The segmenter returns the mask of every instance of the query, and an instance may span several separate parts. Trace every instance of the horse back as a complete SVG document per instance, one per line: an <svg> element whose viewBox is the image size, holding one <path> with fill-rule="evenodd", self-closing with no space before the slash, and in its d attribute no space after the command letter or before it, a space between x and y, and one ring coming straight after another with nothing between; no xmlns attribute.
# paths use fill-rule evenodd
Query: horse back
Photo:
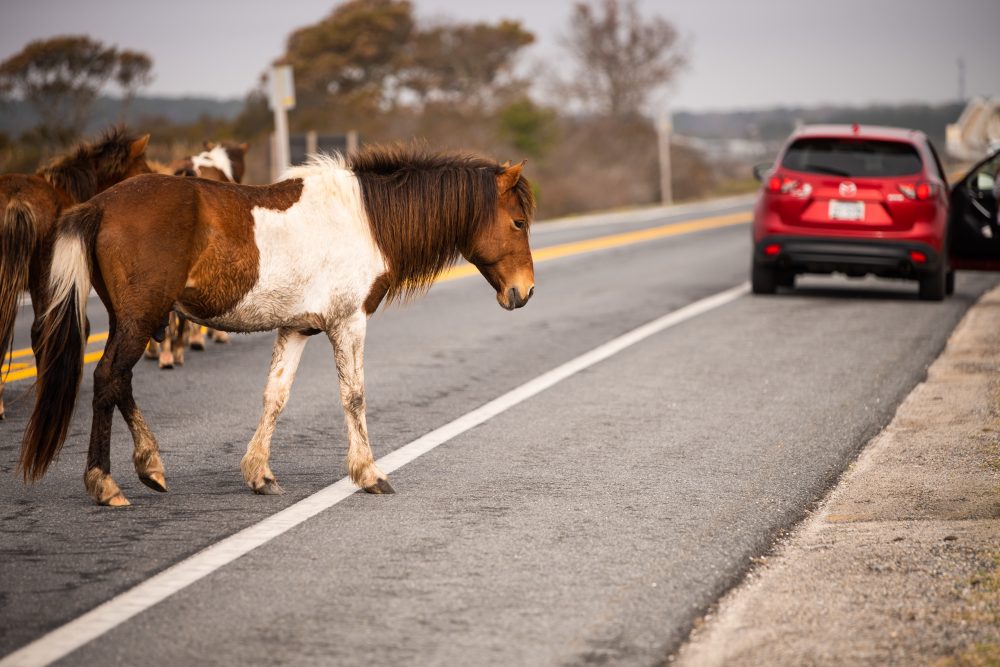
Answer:
<svg viewBox="0 0 1000 667"><path fill-rule="evenodd" d="M102 219L95 249L102 276L112 303L135 295L115 293L140 289L169 301L183 304L185 311L198 318L209 318L230 310L256 283L259 271L259 252L255 243L253 210L257 207L285 209L297 201L302 182L291 181L270 186L244 186L198 179L152 174L129 178L90 201L101 209Z"/></svg>

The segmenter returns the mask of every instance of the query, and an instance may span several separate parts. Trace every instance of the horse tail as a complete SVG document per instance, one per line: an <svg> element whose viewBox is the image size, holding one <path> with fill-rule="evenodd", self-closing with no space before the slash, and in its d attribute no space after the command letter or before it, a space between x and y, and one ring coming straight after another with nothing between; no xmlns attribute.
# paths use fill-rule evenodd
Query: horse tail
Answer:
<svg viewBox="0 0 1000 667"><path fill-rule="evenodd" d="M91 284L91 269L90 262L102 213L94 204L82 204L71 209L59 219L54 247L48 288L49 304L41 318L37 347L37 374L36 401L22 443L18 467L27 481L36 481L42 477L65 441L82 377L87 331L86 307Z"/></svg>
<svg viewBox="0 0 1000 667"><path fill-rule="evenodd" d="M35 247L37 234L34 213L29 203L12 197L8 202L0 222L0 360L8 352L13 342L13 330L20 299L28 280L31 255ZM0 384L4 379L0 375Z"/></svg>

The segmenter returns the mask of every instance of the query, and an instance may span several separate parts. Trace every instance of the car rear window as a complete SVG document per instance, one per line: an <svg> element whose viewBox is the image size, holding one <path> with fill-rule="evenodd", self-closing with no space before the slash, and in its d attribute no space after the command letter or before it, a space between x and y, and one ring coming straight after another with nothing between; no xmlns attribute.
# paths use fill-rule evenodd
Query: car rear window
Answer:
<svg viewBox="0 0 1000 667"><path fill-rule="evenodd" d="M888 141L834 138L802 138L793 142L785 154L782 164L786 168L797 171L846 177L891 177L915 174L922 170L922 161L915 147L908 143Z"/></svg>

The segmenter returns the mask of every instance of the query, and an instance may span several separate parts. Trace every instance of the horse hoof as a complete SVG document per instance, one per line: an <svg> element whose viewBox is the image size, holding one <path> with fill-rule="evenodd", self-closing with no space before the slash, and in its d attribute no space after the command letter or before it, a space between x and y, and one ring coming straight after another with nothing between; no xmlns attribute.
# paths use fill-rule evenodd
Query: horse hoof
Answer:
<svg viewBox="0 0 1000 667"><path fill-rule="evenodd" d="M274 479L266 479L262 481L261 485L253 489L254 493L260 495L283 495L284 491Z"/></svg>
<svg viewBox="0 0 1000 667"><path fill-rule="evenodd" d="M125 498L123 494L120 492L113 496L103 503L105 506L114 507L122 507L129 506L130 502Z"/></svg>
<svg viewBox="0 0 1000 667"><path fill-rule="evenodd" d="M158 492L167 492L168 490L163 473L158 472L154 472L147 475L140 475L139 477L140 481L148 487Z"/></svg>
<svg viewBox="0 0 1000 667"><path fill-rule="evenodd" d="M378 479L375 484L365 487L364 488L364 492L372 494L394 494L395 492L388 479Z"/></svg>
<svg viewBox="0 0 1000 667"><path fill-rule="evenodd" d="M204 351L205 349L204 340L191 340L189 343L191 349L197 351Z"/></svg>
<svg viewBox="0 0 1000 667"><path fill-rule="evenodd" d="M229 342L229 334L226 332L221 332L217 331L213 336L214 339L217 344L225 344Z"/></svg>

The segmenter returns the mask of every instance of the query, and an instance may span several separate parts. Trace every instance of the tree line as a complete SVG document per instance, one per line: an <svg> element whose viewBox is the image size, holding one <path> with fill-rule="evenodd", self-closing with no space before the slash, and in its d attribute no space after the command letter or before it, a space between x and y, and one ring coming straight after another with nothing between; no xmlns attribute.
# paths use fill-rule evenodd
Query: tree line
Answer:
<svg viewBox="0 0 1000 667"><path fill-rule="evenodd" d="M277 63L294 67L297 107L289 116L293 131L359 132L365 141L421 140L434 147L473 150L502 159L529 157L545 215L655 201L659 198L652 102L686 65L686 50L677 28L662 16L642 14L635 0L579 0L562 35L563 62L541 64L525 62L524 52L537 36L518 20L468 22L419 20L409 0L350 0L336 4L325 18L292 32ZM85 36L35 41L0 65L0 95L26 100L39 112L40 124L20 140L61 145L76 139L99 92L113 82L122 93L123 116L137 90L151 81L153 62L146 53L109 47ZM152 130L182 138L203 130L264 145L272 124L263 79L248 95L242 114L230 123L203 121L185 129L154 121ZM709 176L696 155L677 147L681 181L675 184L675 194L697 196ZM682 174L691 173L697 181L686 185Z"/></svg>

